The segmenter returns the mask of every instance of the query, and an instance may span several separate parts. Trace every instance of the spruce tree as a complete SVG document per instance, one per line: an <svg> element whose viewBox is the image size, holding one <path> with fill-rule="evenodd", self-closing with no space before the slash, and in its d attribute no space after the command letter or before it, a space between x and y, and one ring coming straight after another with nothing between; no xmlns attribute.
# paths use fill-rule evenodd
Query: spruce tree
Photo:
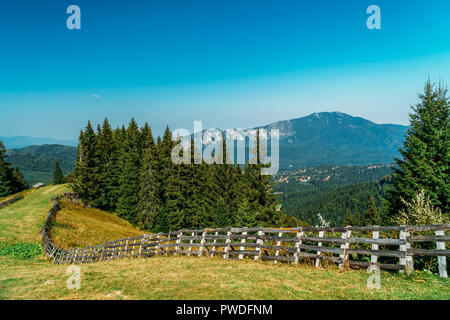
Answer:
<svg viewBox="0 0 450 320"><path fill-rule="evenodd" d="M367 226L379 225L381 221L381 219L373 197L374 196L370 196L369 204L368 208L365 212L364 215L364 225Z"/></svg>
<svg viewBox="0 0 450 320"><path fill-rule="evenodd" d="M132 119L126 131L126 136L124 144L124 148L120 158L119 196L117 207L117 212L119 216L124 218L133 223L138 223L137 219L139 198L139 192L140 188L139 184L140 176L140 156L141 152L139 142L140 144L140 134L138 125L134 119Z"/></svg>
<svg viewBox="0 0 450 320"><path fill-rule="evenodd" d="M245 199L239 209L238 213L238 217L237 226L240 227L247 227L252 228L250 227L255 227L256 225L255 213L253 212L252 211L247 200Z"/></svg>
<svg viewBox="0 0 450 320"><path fill-rule="evenodd" d="M16 166L13 172L13 179L14 193L17 193L22 191L28 188L28 185L24 179L24 178L18 166Z"/></svg>
<svg viewBox="0 0 450 320"><path fill-rule="evenodd" d="M14 187L12 179L12 173L10 167L10 163L5 161L6 155L6 149L2 141L0 141L0 197L2 197L10 195L10 194L14 193Z"/></svg>
<svg viewBox="0 0 450 320"><path fill-rule="evenodd" d="M352 226L354 223L354 218L352 212L350 208L347 208L346 210L345 217L343 223L344 226Z"/></svg>
<svg viewBox="0 0 450 320"><path fill-rule="evenodd" d="M358 204L359 203L355 202L355 207L353 217L353 226L360 226L361 224L361 217L359 209Z"/></svg>
<svg viewBox="0 0 450 320"><path fill-rule="evenodd" d="M225 228L230 226L232 221L227 212L227 208L226 204L222 201L219 201L215 214L215 222L214 220L215 227L221 228Z"/></svg>
<svg viewBox="0 0 450 320"><path fill-rule="evenodd" d="M56 161L55 166L54 172L53 175L53 184L56 185L63 184L65 183L65 179L63 173L59 164L59 161Z"/></svg>
<svg viewBox="0 0 450 320"><path fill-rule="evenodd" d="M436 87L427 81L423 94L419 95L421 102L412 107L413 112L409 115L411 125L407 132L404 144L400 151L403 159L395 159L398 168L394 169L393 180L394 189L389 190L387 197L387 213L393 221L401 210L405 210L405 203L411 203L419 192L424 188L426 196L430 198L433 206L441 209L444 214L450 214L450 103L446 90L440 85Z"/></svg>
<svg viewBox="0 0 450 320"><path fill-rule="evenodd" d="M97 147L97 137L89 120L85 130L86 131L80 133L76 165L74 171L74 183L72 184L72 188L84 202L89 205L94 205L99 196L101 187L99 173Z"/></svg>
<svg viewBox="0 0 450 320"><path fill-rule="evenodd" d="M157 216L157 221L155 231L157 232L166 233L171 231L170 229L167 212L163 209L164 210L161 210Z"/></svg>
<svg viewBox="0 0 450 320"><path fill-rule="evenodd" d="M139 222L148 230L153 229L157 219L161 204L159 196L159 183L157 178L158 176L158 164L157 149L151 131L150 127L148 127L146 136L143 141L147 141L144 145L145 149L143 155L141 163L140 184L139 202L138 209L139 210L138 217ZM168 214L164 211L166 215Z"/></svg>

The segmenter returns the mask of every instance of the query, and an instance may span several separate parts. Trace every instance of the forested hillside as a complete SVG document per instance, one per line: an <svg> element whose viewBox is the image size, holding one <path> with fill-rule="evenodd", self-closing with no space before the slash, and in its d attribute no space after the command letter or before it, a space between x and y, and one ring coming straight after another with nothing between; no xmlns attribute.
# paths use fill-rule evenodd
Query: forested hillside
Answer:
<svg viewBox="0 0 450 320"><path fill-rule="evenodd" d="M155 141L148 123L141 129L133 119L126 128L112 130L106 119L102 126L98 126L96 133L90 123L80 135L77 162L75 167L73 188L83 201L91 206L117 212L119 216L147 230L161 231L176 230L183 228L194 228L236 226L276 226L283 223L282 214L275 209L277 202L272 190L269 176L261 175L261 165L247 165L243 167L227 164L213 165L201 164L193 165L193 156L191 164L174 164L171 157L172 149L176 144L168 127L162 136Z"/></svg>
<svg viewBox="0 0 450 320"><path fill-rule="evenodd" d="M71 173L75 165L77 147L58 145L41 145L39 146L31 146L20 149L12 149L7 151L7 161L11 162L14 167L19 167L24 176L25 181L30 185L40 182L47 184L52 182L53 174L56 161L58 161L65 176Z"/></svg>
<svg viewBox="0 0 450 320"><path fill-rule="evenodd" d="M332 226L339 226L343 224L347 209L350 209L353 215L359 216L360 223L363 223L364 213L368 208L370 203L370 199L372 195L379 214L383 212L383 199L386 194L386 188L391 182L388 175L392 174L393 165L373 165L371 166L323 166L312 168L305 168L280 174L275 177L275 189L282 204L283 211L311 225L321 225L321 218Z"/></svg>

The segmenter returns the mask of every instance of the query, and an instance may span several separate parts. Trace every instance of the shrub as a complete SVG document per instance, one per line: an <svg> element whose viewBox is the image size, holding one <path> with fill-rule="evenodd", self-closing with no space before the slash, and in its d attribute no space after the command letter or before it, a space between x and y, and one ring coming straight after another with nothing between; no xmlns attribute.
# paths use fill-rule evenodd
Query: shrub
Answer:
<svg viewBox="0 0 450 320"><path fill-rule="evenodd" d="M30 258L42 254L42 249L40 243L21 243L9 244L0 242L0 256L10 256L15 258L24 259Z"/></svg>

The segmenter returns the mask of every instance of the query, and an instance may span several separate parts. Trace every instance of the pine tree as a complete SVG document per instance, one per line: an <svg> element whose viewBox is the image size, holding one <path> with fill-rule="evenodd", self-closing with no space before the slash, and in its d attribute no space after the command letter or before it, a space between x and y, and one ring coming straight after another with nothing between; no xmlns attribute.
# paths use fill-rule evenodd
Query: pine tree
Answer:
<svg viewBox="0 0 450 320"><path fill-rule="evenodd" d="M359 209L358 204L359 203L355 202L355 207L353 217L353 226L360 226L361 224L361 217Z"/></svg>
<svg viewBox="0 0 450 320"><path fill-rule="evenodd" d="M346 210L345 217L343 223L344 226L352 226L354 223L354 218L352 212L350 208L347 208Z"/></svg>
<svg viewBox="0 0 450 320"><path fill-rule="evenodd" d="M214 223L216 227L221 228L225 228L230 226L231 224L231 220L227 212L227 208L224 202L220 200L216 209L215 217L215 221Z"/></svg>
<svg viewBox="0 0 450 320"><path fill-rule="evenodd" d="M28 188L28 184L26 183L22 174L18 166L16 166L13 172L13 179L14 193L17 193L27 189Z"/></svg>
<svg viewBox="0 0 450 320"><path fill-rule="evenodd" d="M63 173L59 164L59 161L56 161L55 166L54 172L53 175L53 184L56 185L63 184L65 183L65 179Z"/></svg>
<svg viewBox="0 0 450 320"><path fill-rule="evenodd" d="M120 160L119 194L120 194L117 205L117 212L119 216L124 218L133 223L138 223L137 219L139 198L139 192L140 188L139 184L140 180L140 156L141 152L139 142L140 144L140 135L139 128L135 120L132 119L126 131L126 139L124 143L124 149L121 155Z"/></svg>
<svg viewBox="0 0 450 320"><path fill-rule="evenodd" d="M364 215L364 225L367 226L379 225L381 221L381 219L373 197L374 196L370 196L369 204L368 208L365 212Z"/></svg>
<svg viewBox="0 0 450 320"><path fill-rule="evenodd" d="M148 230L152 229L157 221L158 211L159 213L161 204L159 196L159 185L157 177L158 177L158 162L157 148L152 135L150 127L145 129L146 134L145 135L143 144L146 149L143 153L141 164L140 183L140 189L138 211L139 209L138 218L139 222ZM166 215L168 214L164 211Z"/></svg>
<svg viewBox="0 0 450 320"><path fill-rule="evenodd" d="M6 149L2 141L0 141L0 197L2 197L10 195L10 194L14 193L14 187L12 179L12 173L10 167L10 163L5 161L6 155Z"/></svg>
<svg viewBox="0 0 450 320"><path fill-rule="evenodd" d="M240 227L247 227L252 228L250 227L255 227L256 225L255 213L253 212L252 211L247 200L245 199L239 209L238 214L238 219L237 226Z"/></svg>
<svg viewBox="0 0 450 320"><path fill-rule="evenodd" d="M170 232L170 230L167 212L163 209L157 216L157 221L155 231L158 232L165 233Z"/></svg>
<svg viewBox="0 0 450 320"><path fill-rule="evenodd" d="M100 185L100 180L97 153L97 137L89 120L85 130L86 131L80 133L77 160L74 172L74 183L72 184L72 188L85 203L92 206L99 196L101 186Z"/></svg>
<svg viewBox="0 0 450 320"><path fill-rule="evenodd" d="M411 125L407 132L406 139L400 151L403 159L395 159L398 166L395 170L393 175L394 189L389 190L387 197L387 213L394 221L400 210L406 210L404 203L412 202L417 194L424 188L427 197L431 199L433 206L441 209L443 213L450 214L450 103L446 90L440 84L437 88L428 81L423 94L419 95L421 102L412 107L413 112L410 116Z"/></svg>

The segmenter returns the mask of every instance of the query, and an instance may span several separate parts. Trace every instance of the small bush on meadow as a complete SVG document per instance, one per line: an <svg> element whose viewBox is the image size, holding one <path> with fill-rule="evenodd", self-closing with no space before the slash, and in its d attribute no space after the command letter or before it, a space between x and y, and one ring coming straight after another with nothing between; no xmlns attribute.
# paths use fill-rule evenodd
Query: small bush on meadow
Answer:
<svg viewBox="0 0 450 320"><path fill-rule="evenodd" d="M9 244L0 242L0 256L10 256L14 258L24 259L31 258L38 255L42 255L42 249L40 243L21 243Z"/></svg>

